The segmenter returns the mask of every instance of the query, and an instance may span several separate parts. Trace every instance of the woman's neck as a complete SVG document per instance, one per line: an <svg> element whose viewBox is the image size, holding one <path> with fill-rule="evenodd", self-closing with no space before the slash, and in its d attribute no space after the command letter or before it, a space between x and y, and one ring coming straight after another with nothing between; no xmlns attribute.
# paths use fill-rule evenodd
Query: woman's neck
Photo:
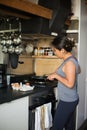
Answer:
<svg viewBox="0 0 87 130"><path fill-rule="evenodd" d="M69 52L65 54L63 58L65 60L69 57L73 55Z"/></svg>

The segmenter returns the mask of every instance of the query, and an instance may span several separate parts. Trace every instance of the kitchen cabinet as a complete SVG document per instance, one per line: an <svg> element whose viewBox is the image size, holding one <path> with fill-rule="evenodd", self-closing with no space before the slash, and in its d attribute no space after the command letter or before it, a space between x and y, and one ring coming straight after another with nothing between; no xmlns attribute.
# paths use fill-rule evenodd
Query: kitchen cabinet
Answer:
<svg viewBox="0 0 87 130"><path fill-rule="evenodd" d="M29 117L28 113L29 115L28 110L28 103L29 105L28 101L29 103L28 99L28 96L20 99L19 99L6 103L0 105L0 130L28 130L28 115Z"/></svg>

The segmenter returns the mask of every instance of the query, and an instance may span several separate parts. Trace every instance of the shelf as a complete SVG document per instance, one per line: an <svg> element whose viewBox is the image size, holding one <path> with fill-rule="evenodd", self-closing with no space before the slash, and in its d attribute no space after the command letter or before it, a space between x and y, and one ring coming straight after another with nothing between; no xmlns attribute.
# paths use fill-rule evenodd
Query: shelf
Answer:
<svg viewBox="0 0 87 130"><path fill-rule="evenodd" d="M79 20L79 17L75 16L73 16L72 15L71 20Z"/></svg>
<svg viewBox="0 0 87 130"><path fill-rule="evenodd" d="M32 55L33 56L27 55L22 55L21 53L20 57L25 58L25 57L28 58L42 58L46 59L44 58L49 59L57 59L58 57L54 55L52 56L44 56L46 55L42 56L38 56Z"/></svg>
<svg viewBox="0 0 87 130"><path fill-rule="evenodd" d="M54 56L34 56L33 54L32 58L42 58L53 59L57 59L57 56L53 55Z"/></svg>
<svg viewBox="0 0 87 130"><path fill-rule="evenodd" d="M0 33L5 33L12 32L16 32L20 30L18 29L11 29L7 30L0 30Z"/></svg>
<svg viewBox="0 0 87 130"><path fill-rule="evenodd" d="M78 33L80 31L76 30L67 30L66 33Z"/></svg>

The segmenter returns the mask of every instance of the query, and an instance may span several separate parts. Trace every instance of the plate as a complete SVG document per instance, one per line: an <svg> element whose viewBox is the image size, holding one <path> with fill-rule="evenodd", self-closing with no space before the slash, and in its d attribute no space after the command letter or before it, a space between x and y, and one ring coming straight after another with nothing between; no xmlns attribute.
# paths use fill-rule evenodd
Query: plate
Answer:
<svg viewBox="0 0 87 130"><path fill-rule="evenodd" d="M22 87L21 86L19 90L22 91L29 91L34 89L34 86L30 86L24 85Z"/></svg>

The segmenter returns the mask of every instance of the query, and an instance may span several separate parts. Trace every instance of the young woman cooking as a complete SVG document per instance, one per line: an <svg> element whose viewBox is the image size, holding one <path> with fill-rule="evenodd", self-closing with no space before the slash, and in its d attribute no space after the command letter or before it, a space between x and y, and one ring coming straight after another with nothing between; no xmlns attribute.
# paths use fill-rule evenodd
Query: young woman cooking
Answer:
<svg viewBox="0 0 87 130"><path fill-rule="evenodd" d="M50 74L47 78L50 80L57 79L58 81L58 86L57 84L58 90L58 98L59 100L57 108L55 113L53 126L53 130L63 130L64 127L65 129L66 130L75 130L74 120L74 114L77 104L78 106L79 98L77 90L78 75L80 72L80 68L77 59L73 56L71 52L72 52L73 47L75 46L75 42L71 40L65 36L63 37L57 37L52 41L52 45L53 51L56 56L61 59L63 59L63 62L54 73Z"/></svg>

